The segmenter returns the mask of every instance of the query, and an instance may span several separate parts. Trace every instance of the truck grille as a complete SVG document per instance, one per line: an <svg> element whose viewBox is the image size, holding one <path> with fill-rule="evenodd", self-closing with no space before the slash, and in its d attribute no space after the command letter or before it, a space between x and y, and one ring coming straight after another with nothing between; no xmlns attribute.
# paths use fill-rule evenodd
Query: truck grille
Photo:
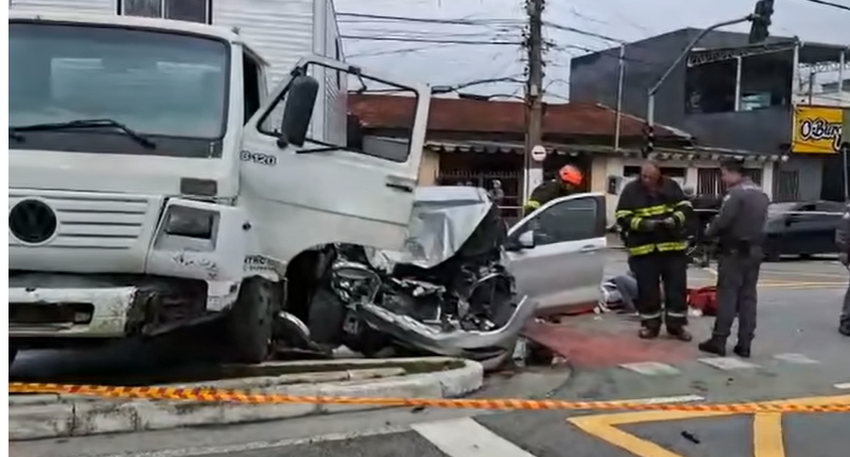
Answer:
<svg viewBox="0 0 850 457"><path fill-rule="evenodd" d="M25 237L9 236L9 246L36 247L42 246L52 248L110 250L133 249L142 234L150 212L154 209L150 200L144 197L88 194L58 194L27 192L26 196L11 190L9 206L11 212L20 203L26 205L33 201L41 201L55 212L55 216L58 223L53 236L43 243L27 243Z"/></svg>

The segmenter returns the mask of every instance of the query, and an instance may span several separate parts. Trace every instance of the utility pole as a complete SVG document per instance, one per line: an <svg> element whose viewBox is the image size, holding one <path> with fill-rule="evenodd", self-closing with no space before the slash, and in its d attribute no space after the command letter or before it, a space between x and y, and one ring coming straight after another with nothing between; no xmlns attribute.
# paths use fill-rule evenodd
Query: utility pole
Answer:
<svg viewBox="0 0 850 457"><path fill-rule="evenodd" d="M542 15L545 5L545 0L525 0L528 17L528 37L527 41L528 61L528 68L525 97L526 107L526 125L523 204L530 196L532 190L543 181L543 160L535 160L532 156L532 149L543 144L542 134L543 108L542 96L543 78L543 26Z"/></svg>

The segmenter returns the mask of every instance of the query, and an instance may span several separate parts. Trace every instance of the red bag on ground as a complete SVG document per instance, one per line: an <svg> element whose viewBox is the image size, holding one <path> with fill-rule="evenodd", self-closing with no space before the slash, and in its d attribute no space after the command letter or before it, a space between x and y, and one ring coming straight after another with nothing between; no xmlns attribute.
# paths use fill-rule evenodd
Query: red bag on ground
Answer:
<svg viewBox="0 0 850 457"><path fill-rule="evenodd" d="M716 286L707 286L705 287L688 289L688 299L687 297L688 306L692 308L699 309L703 315L715 316L717 307Z"/></svg>

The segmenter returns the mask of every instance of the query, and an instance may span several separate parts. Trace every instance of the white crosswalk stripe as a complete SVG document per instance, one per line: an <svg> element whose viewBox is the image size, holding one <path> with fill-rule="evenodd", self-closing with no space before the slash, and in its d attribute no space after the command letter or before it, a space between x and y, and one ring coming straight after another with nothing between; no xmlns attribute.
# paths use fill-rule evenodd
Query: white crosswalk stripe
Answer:
<svg viewBox="0 0 850 457"><path fill-rule="evenodd" d="M414 424L411 428L422 436L444 453L451 457L473 457L477 456L504 457L535 457L534 455L520 448L511 442L494 433L471 418L462 418L435 422Z"/></svg>
<svg viewBox="0 0 850 457"><path fill-rule="evenodd" d="M712 366L721 370L727 371L741 369L747 369L758 368L758 365L732 357L710 357L708 358L699 358L699 362Z"/></svg>

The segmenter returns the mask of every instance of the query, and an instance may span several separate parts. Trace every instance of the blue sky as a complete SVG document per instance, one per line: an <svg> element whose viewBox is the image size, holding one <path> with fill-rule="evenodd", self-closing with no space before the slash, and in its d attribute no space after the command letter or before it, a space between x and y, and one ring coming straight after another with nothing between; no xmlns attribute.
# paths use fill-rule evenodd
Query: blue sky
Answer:
<svg viewBox="0 0 850 457"><path fill-rule="evenodd" d="M343 35L372 38L408 38L418 40L481 41L503 43L495 45L380 41L348 38L344 40L344 49L349 61L406 79L413 79L436 85L453 85L480 79L522 77L524 65L522 50L513 43L520 40L524 15L524 0L335 0L337 12L468 21L477 25L463 25L386 21L343 16L339 18ZM557 25L576 28L627 41L633 41L688 26L700 27L751 13L756 0L549 0L543 19ZM805 41L850 44L850 12L816 4L805 0L777 0L771 31L773 35L798 36ZM545 36L556 47L547 53L547 93L552 101L565 98L568 90L569 58L586 52L576 48L597 50L616 45L605 40L562 31L550 26L545 28ZM475 86L464 91L486 94L522 94L522 86L514 82ZM746 31L749 25L742 25L727 30ZM829 0L849 7L850 0Z"/></svg>

